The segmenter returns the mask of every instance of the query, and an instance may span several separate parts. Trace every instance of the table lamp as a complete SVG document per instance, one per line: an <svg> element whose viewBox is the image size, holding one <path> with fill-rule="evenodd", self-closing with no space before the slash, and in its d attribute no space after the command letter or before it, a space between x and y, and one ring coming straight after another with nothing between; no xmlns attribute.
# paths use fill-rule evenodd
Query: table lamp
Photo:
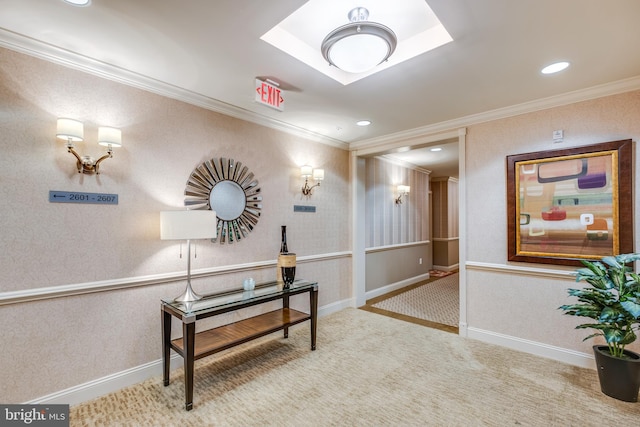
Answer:
<svg viewBox="0 0 640 427"><path fill-rule="evenodd" d="M196 239L208 239L216 237L217 223L217 219L216 212L211 210L183 210L179 211L164 211L160 212L161 240L187 240L187 285L185 291L175 299L175 301L186 302L195 301L203 298L194 292L191 286L191 263L190 250L191 240Z"/></svg>

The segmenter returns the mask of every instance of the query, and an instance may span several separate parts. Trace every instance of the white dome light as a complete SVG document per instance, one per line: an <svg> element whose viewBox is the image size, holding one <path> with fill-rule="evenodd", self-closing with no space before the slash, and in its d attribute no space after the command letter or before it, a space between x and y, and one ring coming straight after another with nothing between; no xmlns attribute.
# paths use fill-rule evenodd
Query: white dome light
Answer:
<svg viewBox="0 0 640 427"><path fill-rule="evenodd" d="M564 61L551 64L543 68L541 71L544 74L551 74L556 73L565 69L570 65L569 62Z"/></svg>
<svg viewBox="0 0 640 427"><path fill-rule="evenodd" d="M88 6L91 2L91 0L62 0L65 2L75 6Z"/></svg>
<svg viewBox="0 0 640 427"><path fill-rule="evenodd" d="M348 15L351 22L334 30L326 36L321 45L321 51L323 56L329 63L344 71L351 73L363 73L375 67L388 59L395 50L398 41L392 30L382 24L366 21L369 15L368 9L359 7L350 11Z"/></svg>

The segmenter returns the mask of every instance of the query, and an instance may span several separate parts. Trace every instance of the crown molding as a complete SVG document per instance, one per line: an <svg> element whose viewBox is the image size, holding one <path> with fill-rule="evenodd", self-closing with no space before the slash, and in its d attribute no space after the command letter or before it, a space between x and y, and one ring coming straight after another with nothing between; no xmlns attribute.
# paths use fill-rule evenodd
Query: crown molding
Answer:
<svg viewBox="0 0 640 427"><path fill-rule="evenodd" d="M640 89L640 76L600 85L585 89L467 116L383 136L349 143L322 135L200 94L82 55L0 28L0 46L12 50L113 81L203 108L212 111L337 148L370 154L387 149L391 146L412 146L438 140L451 138L451 133L468 126L560 106Z"/></svg>
<svg viewBox="0 0 640 427"><path fill-rule="evenodd" d="M205 96L183 88L173 85L82 55L52 45L47 43L0 28L0 46L12 50L113 81L193 105L222 114L277 130L320 143L347 150L349 146L346 142L324 136L314 132L288 124L278 120Z"/></svg>
<svg viewBox="0 0 640 427"><path fill-rule="evenodd" d="M462 117L434 124L356 142L349 143L349 150L354 151L372 153L377 150L381 151L400 146L412 146L425 143L425 139L433 140L441 134L443 138L449 137L448 132L459 130L469 126L552 108L603 97L636 90L640 90L640 76L608 83L581 90L574 91L559 95L480 113Z"/></svg>

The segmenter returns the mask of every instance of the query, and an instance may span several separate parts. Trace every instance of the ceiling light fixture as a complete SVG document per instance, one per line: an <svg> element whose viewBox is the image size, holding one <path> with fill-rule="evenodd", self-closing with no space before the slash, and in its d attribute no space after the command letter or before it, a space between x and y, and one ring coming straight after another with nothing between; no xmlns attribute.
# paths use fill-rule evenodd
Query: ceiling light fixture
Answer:
<svg viewBox="0 0 640 427"><path fill-rule="evenodd" d="M65 2L75 6L89 6L91 2L91 0L62 0Z"/></svg>
<svg viewBox="0 0 640 427"><path fill-rule="evenodd" d="M328 63L348 73L362 73L370 70L388 59L393 53L397 45L397 37L391 29L381 24L368 21L369 11L363 7L358 7L351 10L348 15L350 23L335 29L326 36L321 45L321 51L323 56Z"/></svg>
<svg viewBox="0 0 640 427"><path fill-rule="evenodd" d="M430 151L433 152L437 152L442 151L442 148L440 147L434 147L436 148L431 148Z"/></svg>
<svg viewBox="0 0 640 427"><path fill-rule="evenodd" d="M565 69L570 65L569 62L563 61L551 64L545 67L541 70L541 73L546 74L551 74L556 73Z"/></svg>
<svg viewBox="0 0 640 427"><path fill-rule="evenodd" d="M371 121L367 120L361 120L355 123L357 124L355 125L360 126L369 126L371 123Z"/></svg>

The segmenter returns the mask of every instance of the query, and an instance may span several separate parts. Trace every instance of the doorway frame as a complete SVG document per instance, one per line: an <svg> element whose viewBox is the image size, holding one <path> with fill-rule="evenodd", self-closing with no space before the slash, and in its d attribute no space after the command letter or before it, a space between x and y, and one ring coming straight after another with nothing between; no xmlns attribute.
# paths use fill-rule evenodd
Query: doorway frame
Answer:
<svg viewBox="0 0 640 427"><path fill-rule="evenodd" d="M352 294L355 307L360 307L366 305L366 246L366 231L364 222L360 219L365 217L365 158L377 155L381 155L400 150L406 150L457 138L459 155L458 164L459 192L458 196L459 214L459 295L459 335L467 337L467 297L466 274L466 183L465 176L466 128L457 129L425 135L420 135L408 138L393 138L373 144L357 144L363 147L351 149L350 158L352 217Z"/></svg>

